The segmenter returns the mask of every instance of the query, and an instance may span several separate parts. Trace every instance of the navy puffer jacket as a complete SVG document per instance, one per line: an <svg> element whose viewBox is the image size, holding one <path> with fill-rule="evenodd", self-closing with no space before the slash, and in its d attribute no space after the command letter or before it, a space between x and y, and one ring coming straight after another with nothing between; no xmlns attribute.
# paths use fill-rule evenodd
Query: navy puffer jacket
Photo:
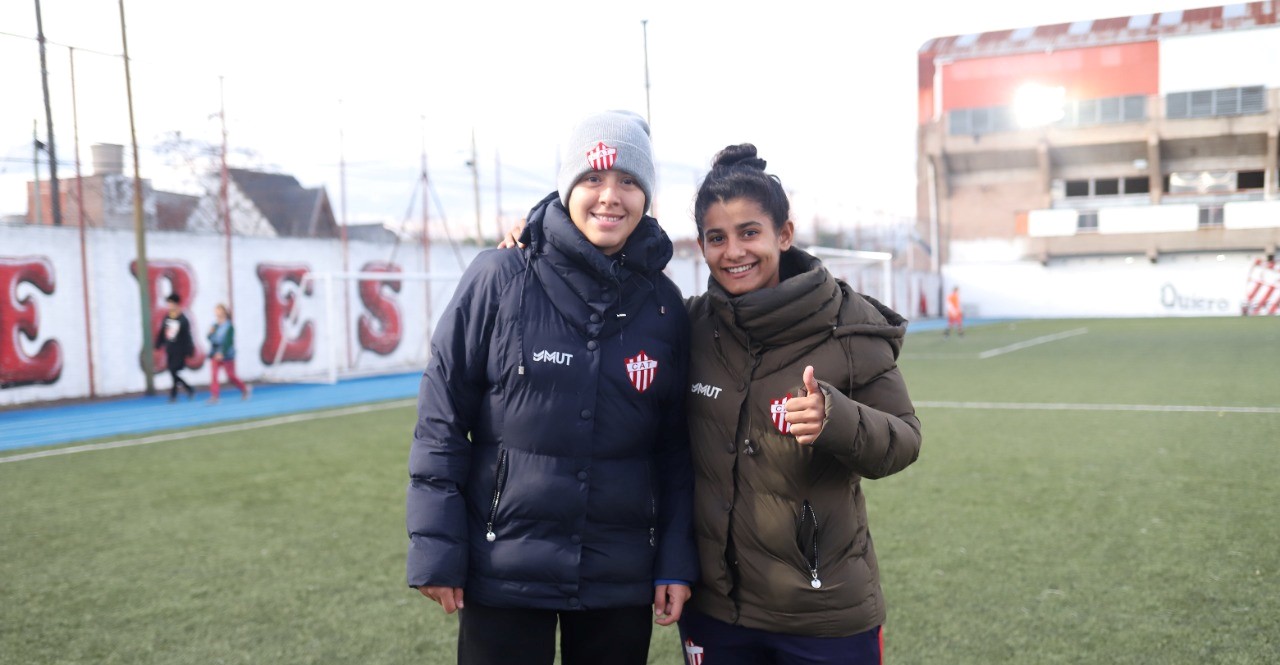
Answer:
<svg viewBox="0 0 1280 665"><path fill-rule="evenodd" d="M672 244L654 219L645 216L619 253L609 258L585 240L553 193L529 213L527 249L483 251L467 269L432 338L432 356L421 382L418 420L411 452L407 509L409 586L463 587L467 601L487 606L569 610L652 604L655 580L696 580L698 565L692 534L692 478L683 393L687 375L689 321L678 288L661 272L672 255Z"/></svg>

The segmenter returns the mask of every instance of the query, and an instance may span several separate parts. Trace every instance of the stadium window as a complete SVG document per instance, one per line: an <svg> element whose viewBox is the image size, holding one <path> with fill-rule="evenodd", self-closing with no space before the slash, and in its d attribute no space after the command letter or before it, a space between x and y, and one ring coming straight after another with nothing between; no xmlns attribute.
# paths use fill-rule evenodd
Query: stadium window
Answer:
<svg viewBox="0 0 1280 665"><path fill-rule="evenodd" d="M1128 96L1122 98L1123 121L1130 122L1146 119L1146 105L1147 97L1140 95Z"/></svg>
<svg viewBox="0 0 1280 665"><path fill-rule="evenodd" d="M1199 210L1199 228L1214 228L1223 226L1223 206L1202 206Z"/></svg>
<svg viewBox="0 0 1280 665"><path fill-rule="evenodd" d="M1123 194L1148 194L1150 191L1150 180L1146 177L1129 177L1123 179Z"/></svg>
<svg viewBox="0 0 1280 665"><path fill-rule="evenodd" d="M1162 193L1170 193L1171 182L1171 178L1169 174L1164 174L1162 180Z"/></svg>
<svg viewBox="0 0 1280 665"><path fill-rule="evenodd" d="M1240 88L1229 88L1214 91L1214 115L1240 115Z"/></svg>
<svg viewBox="0 0 1280 665"><path fill-rule="evenodd" d="M1065 197L1086 197L1090 195L1090 180L1070 180L1065 182Z"/></svg>
<svg viewBox="0 0 1280 665"><path fill-rule="evenodd" d="M1104 124L1111 123L1117 123L1122 121L1122 107L1121 98L1117 97L1113 97L1098 100L1098 108L1099 122Z"/></svg>
<svg viewBox="0 0 1280 665"><path fill-rule="evenodd" d="M1107 196L1118 195L1120 192L1120 181L1116 178L1103 178L1094 180L1094 196Z"/></svg>
<svg viewBox="0 0 1280 665"><path fill-rule="evenodd" d="M1206 117L1214 115L1214 103L1216 95L1214 90L1204 90L1191 92L1190 112L1189 117Z"/></svg>
<svg viewBox="0 0 1280 665"><path fill-rule="evenodd" d="M1096 232L1098 227L1097 211L1079 211L1077 221L1077 232Z"/></svg>
<svg viewBox="0 0 1280 665"><path fill-rule="evenodd" d="M1167 94L1165 112L1167 118L1178 119L1255 114L1266 112L1266 94L1264 86L1239 87L1174 93Z"/></svg>
<svg viewBox="0 0 1280 665"><path fill-rule="evenodd" d="M1252 86L1241 88L1240 101L1240 114L1253 114L1264 113L1266 110L1266 103L1264 86Z"/></svg>
<svg viewBox="0 0 1280 665"><path fill-rule="evenodd" d="M990 133L990 109L984 108L971 109L971 132L976 135Z"/></svg>
<svg viewBox="0 0 1280 665"><path fill-rule="evenodd" d="M1263 189L1265 182L1265 175L1264 171L1259 170L1257 171L1242 171L1237 173L1237 178L1236 189L1240 190Z"/></svg>
<svg viewBox="0 0 1280 665"><path fill-rule="evenodd" d="M1079 126L1084 126L1098 124L1099 106L1099 100L1094 99L1088 100L1080 100L1077 111L1077 121Z"/></svg>

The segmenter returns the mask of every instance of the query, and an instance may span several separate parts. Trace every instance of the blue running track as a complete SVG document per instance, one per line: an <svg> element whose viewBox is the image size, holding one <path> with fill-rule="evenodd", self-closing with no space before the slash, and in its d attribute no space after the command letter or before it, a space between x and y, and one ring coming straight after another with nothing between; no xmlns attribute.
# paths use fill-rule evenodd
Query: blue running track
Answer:
<svg viewBox="0 0 1280 665"><path fill-rule="evenodd" d="M209 405L207 388L200 390L192 401L180 396L176 403L168 403L167 395L104 400L49 407L31 406L0 411L0 451L80 442L114 436L141 434L268 417L375 402L416 397L422 373L402 374L342 381L336 384L267 384L255 386L251 401L241 401L239 392L232 387L224 388L220 404ZM943 330L945 319L926 319L910 322L910 331L916 333ZM974 320L971 325L995 322Z"/></svg>
<svg viewBox="0 0 1280 665"><path fill-rule="evenodd" d="M186 428L232 421L245 420L366 403L413 397L417 395L421 372L342 381L336 384L267 384L254 386L251 400L242 401L238 390L233 387L223 388L219 404L208 404L208 390L199 390L192 401L181 395L176 403L169 403L167 395L107 400L58 406L16 408L0 412L0 451L77 442L107 437Z"/></svg>

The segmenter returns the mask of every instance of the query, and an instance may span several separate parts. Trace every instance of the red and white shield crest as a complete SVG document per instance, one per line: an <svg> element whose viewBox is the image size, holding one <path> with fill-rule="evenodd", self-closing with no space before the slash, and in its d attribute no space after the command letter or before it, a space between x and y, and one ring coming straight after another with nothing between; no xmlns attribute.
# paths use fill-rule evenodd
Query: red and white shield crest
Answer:
<svg viewBox="0 0 1280 665"><path fill-rule="evenodd" d="M785 420L786 410L785 406L788 400L793 397L789 392L785 397L778 399L772 400L770 406L771 417L774 425L784 435L790 433L790 423Z"/></svg>
<svg viewBox="0 0 1280 665"><path fill-rule="evenodd" d="M687 665L702 665L703 661L704 651L703 647L696 645L692 639L686 639L684 645L684 649L686 656Z"/></svg>
<svg viewBox="0 0 1280 665"><path fill-rule="evenodd" d="M615 163L617 158L617 149L609 146L602 142L598 142L596 146L586 153L587 161L593 170L610 170Z"/></svg>
<svg viewBox="0 0 1280 665"><path fill-rule="evenodd" d="M654 382L658 365L657 361L649 358L642 349L635 357L626 359L626 368L629 379L633 386L641 393L645 392Z"/></svg>

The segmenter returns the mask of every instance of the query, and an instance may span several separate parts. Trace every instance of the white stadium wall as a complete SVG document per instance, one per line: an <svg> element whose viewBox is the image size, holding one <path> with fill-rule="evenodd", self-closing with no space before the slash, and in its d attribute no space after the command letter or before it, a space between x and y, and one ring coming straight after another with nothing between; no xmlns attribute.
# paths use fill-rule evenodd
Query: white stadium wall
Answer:
<svg viewBox="0 0 1280 665"><path fill-rule="evenodd" d="M946 288L959 285L966 312L971 316L989 318L1117 317L1239 316L1257 280L1273 284L1280 273L1260 262L1261 255L1229 254L1162 255L1152 264L1145 256L1084 258L1049 261L1048 265L1033 261L953 263L944 269ZM1277 296L1262 289L1255 295L1268 297L1270 304Z"/></svg>
<svg viewBox="0 0 1280 665"><path fill-rule="evenodd" d="M136 247L132 232L92 229L87 233L88 328L78 229L0 225L0 406L52 400L137 393L144 389L139 288L131 269ZM404 279L398 287L383 281L339 280L331 299L319 274L343 271L341 245L334 240L234 238L232 248L238 374L248 380L274 379L289 380L326 375L335 356L339 367L371 371L388 368L421 369L427 359L427 281ZM157 322L169 292L181 292L198 350L185 376L195 385L209 383L206 337L216 304L229 302L224 238L215 235L153 232L146 239ZM404 273L423 271L421 247L350 242L348 264L351 271L385 271L389 262ZM453 281L431 281L431 317L437 318L453 293ZM451 249L434 247L431 266L434 272L460 274L462 270ZM168 374L156 374L156 389L169 388ZM469 262L477 250L463 247L462 263Z"/></svg>
<svg viewBox="0 0 1280 665"><path fill-rule="evenodd" d="M406 279L395 285L379 280L339 280L330 294L322 274L344 272L341 245L333 240L235 237L231 244L238 373L247 380L320 380L333 372L420 371L428 359L428 331L450 300L456 282ZM87 232L88 302L83 287L78 229L0 225L0 406L137 393L144 389L139 288L132 271L134 240L132 232L96 229ZM1239 315L1246 300L1270 314L1280 299L1280 272L1251 255L1161 255L1154 265L1141 256L1051 261L1046 265L1016 258L1026 254L1022 241L953 243L953 262L945 270L946 287L960 285L967 310L980 317L1122 317ZM199 353L191 359L186 376L196 386L210 382L206 337L215 305L229 301L224 238L210 234L152 232L147 243L156 324L163 313L164 297L175 290L183 294ZM419 246L349 243L348 271L385 271L389 263L404 273L423 273L423 255ZM667 272L687 296L703 291L707 273L698 255L673 258ZM434 273L460 274L478 250L432 247L430 268ZM913 292L934 293L937 287L896 276L894 306L909 316L915 312ZM1270 211L1242 205L1240 224L1255 224ZM155 376L157 390L169 389L167 373Z"/></svg>
<svg viewBox="0 0 1280 665"><path fill-rule="evenodd" d="M1169 93L1262 85L1268 88L1280 88L1280 31L1271 27L1246 30L1228 30L1204 34L1170 37L1160 40L1160 93L1165 95Z"/></svg>

